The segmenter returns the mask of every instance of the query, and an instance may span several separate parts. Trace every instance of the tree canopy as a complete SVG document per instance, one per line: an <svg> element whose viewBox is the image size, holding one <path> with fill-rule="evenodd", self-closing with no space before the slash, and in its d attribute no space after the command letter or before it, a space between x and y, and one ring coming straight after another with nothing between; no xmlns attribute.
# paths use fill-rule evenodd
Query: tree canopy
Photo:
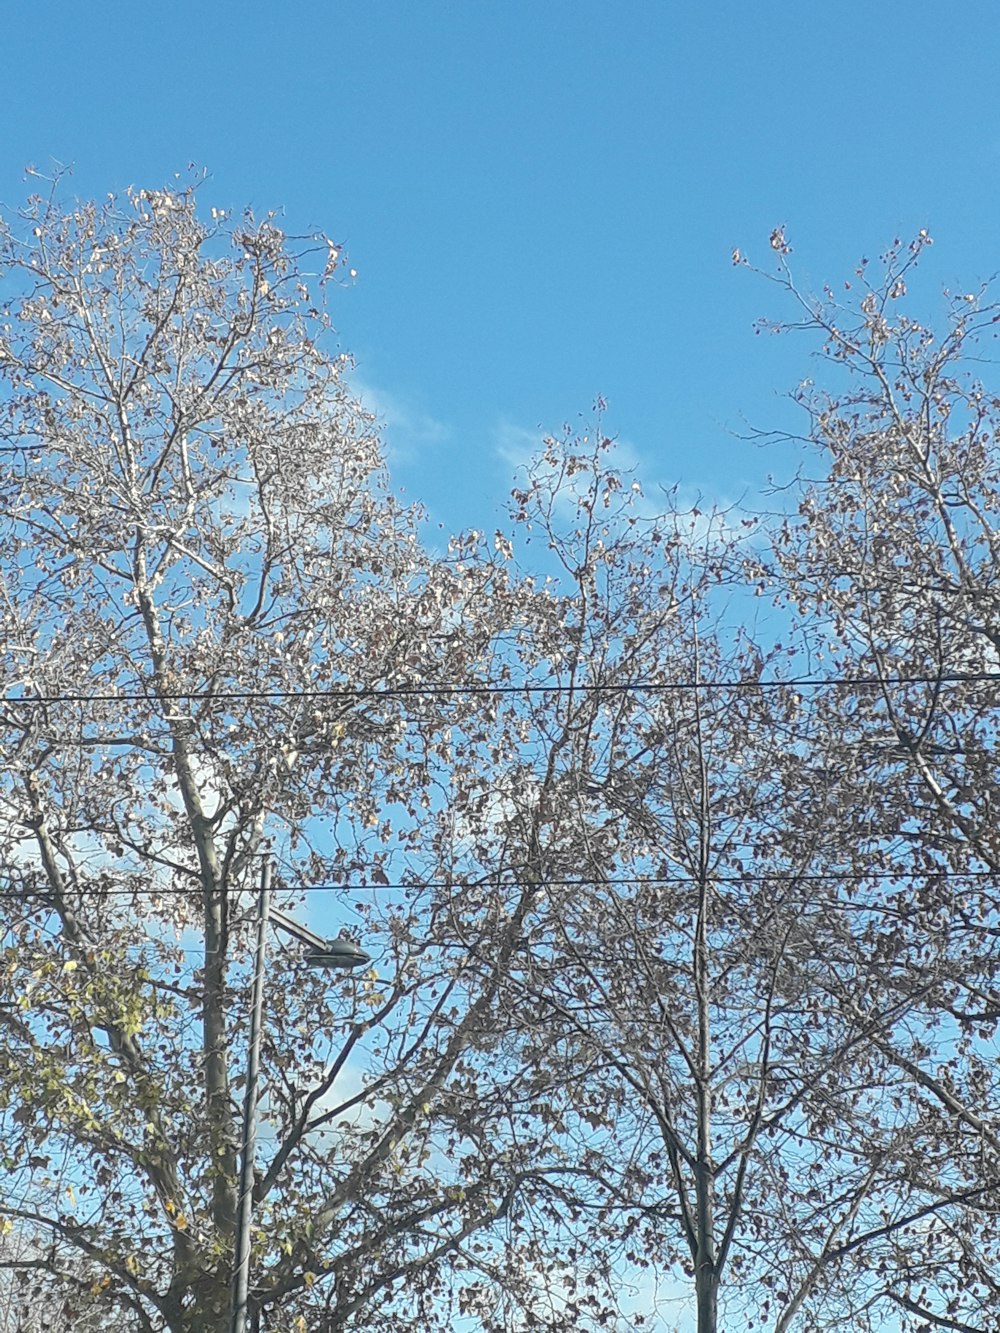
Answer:
<svg viewBox="0 0 1000 1333"><path fill-rule="evenodd" d="M799 388L811 476L775 514L684 510L621 470L602 423L542 441L496 533L464 532L438 550L390 488L374 423L357 402L329 321L343 257L327 237L286 235L278 220L203 210L194 185L66 207L55 187L0 224L0 746L2 985L0 1259L14 1311L19 1281L69 1321L163 1333L229 1330L257 885L266 861L279 907L303 922L318 894L374 961L352 975L316 974L287 941L269 952L253 1203L250 1316L259 1330L450 1329L498 1333L672 1326L678 1290L687 1290L698 1329L987 1329L1000 1291L996 783L998 412L969 355L1000 319L984 293L956 300L943 338L905 316L905 287L927 237L890 251L877 277L862 267L850 309L797 292L781 239L772 276L818 341L831 389Z"/></svg>

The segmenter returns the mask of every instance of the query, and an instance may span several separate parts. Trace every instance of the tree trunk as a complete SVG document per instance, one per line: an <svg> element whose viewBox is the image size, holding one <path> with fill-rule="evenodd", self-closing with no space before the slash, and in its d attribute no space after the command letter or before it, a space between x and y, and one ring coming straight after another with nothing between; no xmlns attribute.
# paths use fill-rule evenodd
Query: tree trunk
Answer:
<svg viewBox="0 0 1000 1333"><path fill-rule="evenodd" d="M698 1333L716 1333L717 1325L717 1308L718 1286L713 1265L707 1260L698 1265L696 1276L697 1324Z"/></svg>

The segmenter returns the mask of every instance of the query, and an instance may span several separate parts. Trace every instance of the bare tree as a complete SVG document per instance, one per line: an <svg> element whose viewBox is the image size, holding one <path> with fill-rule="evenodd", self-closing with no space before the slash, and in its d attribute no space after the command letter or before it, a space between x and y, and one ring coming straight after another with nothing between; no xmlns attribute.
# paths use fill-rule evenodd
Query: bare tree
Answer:
<svg viewBox="0 0 1000 1333"><path fill-rule="evenodd" d="M870 1040L896 1079L897 1141L913 1140L899 1167L907 1186L926 1177L929 1163L941 1174L940 1195L966 1199L961 1211L940 1218L930 1210L894 1255L866 1279L868 1290L908 1328L989 1329L1000 1290L997 1228L1000 1131L997 1025L1000 1015L996 835L998 642L995 635L1000 478L998 398L984 384L1000 315L986 288L949 296L946 329L939 337L911 314L907 290L929 238L923 231L909 245L895 242L876 265L863 261L851 276L849 305L828 289L814 300L795 286L782 237L774 279L798 309L794 325L818 337L825 391L807 379L794 396L806 413L809 481L798 489L798 511L776 531L772 569L802 617L801 632L812 658L841 685L816 695L818 723L835 742L829 761L841 802L853 810L854 864L883 877L883 893L865 900L857 946L867 952L882 994L837 980L836 995L844 1015L910 1014Z"/></svg>
<svg viewBox="0 0 1000 1333"><path fill-rule="evenodd" d="M895 794L878 783L829 692L795 684L805 659L774 642L764 651L749 638L761 572L759 550L738 540L741 516L654 514L611 465L609 446L598 439L552 442L519 495L520 517L553 561L548 597L524 631L516 674L558 686L506 704L494 749L504 781L477 793L478 835L463 845L477 865L520 864L540 888L508 980L510 1030L520 1031L544 1083L563 1077L576 1103L550 1112L585 1185L565 1211L581 1228L604 1228L609 1262L636 1282L687 1281L700 1333L724 1327L880 1329L891 1318L985 1331L995 1294L1000 1163L994 1130L981 1121L968 1088L988 1074L985 1048L953 1026L956 1010L942 1007L972 936L959 915L943 930L938 873L903 856L891 819ZM978 946L992 950L991 914L978 929Z"/></svg>
<svg viewBox="0 0 1000 1333"><path fill-rule="evenodd" d="M437 561L422 553L416 523L389 491L372 425L345 388L346 357L330 351L324 295L338 279L339 250L324 237L288 238L273 217L199 215L194 188L128 193L64 211L53 188L0 226L0 438L0 646L4 675L0 836L4 859L0 1095L6 1173L0 1215L38 1237L55 1273L82 1261L95 1274L95 1296L144 1332L228 1329L249 976L250 896L264 855L277 860L279 899L302 906L293 885L371 886L340 919L361 929L378 966L333 985L304 971L292 950L271 955L250 1301L258 1324L331 1329L449 1327L457 1307L494 1329L499 1309L534 1308L546 1289L547 1247L538 1234L561 1163L546 1125L513 1139L501 1131L524 1075L516 1056L483 1056L529 895L515 884L495 885L476 900L490 961L474 968L448 931L451 888L415 871L436 864L433 833L463 731L477 726L477 697L432 690L480 679L502 647L495 618L507 595L502 561L483 554L474 536ZM383 889L406 869L413 884L405 894Z"/></svg>

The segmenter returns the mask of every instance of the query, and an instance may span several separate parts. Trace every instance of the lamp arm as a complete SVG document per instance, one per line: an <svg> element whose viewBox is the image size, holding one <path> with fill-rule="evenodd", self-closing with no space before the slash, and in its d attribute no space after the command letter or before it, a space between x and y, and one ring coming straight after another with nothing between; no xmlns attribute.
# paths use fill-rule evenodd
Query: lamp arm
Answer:
<svg viewBox="0 0 1000 1333"><path fill-rule="evenodd" d="M325 939L285 914L272 907L269 914L271 924L294 938L301 943L313 948L320 949L324 948L327 943Z"/></svg>

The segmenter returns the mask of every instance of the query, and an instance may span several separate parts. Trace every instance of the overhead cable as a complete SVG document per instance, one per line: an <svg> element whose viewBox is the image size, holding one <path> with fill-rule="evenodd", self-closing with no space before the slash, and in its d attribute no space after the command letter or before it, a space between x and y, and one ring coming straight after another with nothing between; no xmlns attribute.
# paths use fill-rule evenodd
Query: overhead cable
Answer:
<svg viewBox="0 0 1000 1333"><path fill-rule="evenodd" d="M633 692L656 693L675 693L713 689L741 691L780 689L868 689L922 684L937 685L963 683L1000 683L1000 671L943 673L923 675L859 676L701 680L658 682L637 680L617 683L528 684L477 684L460 682L441 685L412 684L380 687L338 687L302 690L200 690L156 692L65 692L0 697L0 705L25 706L67 703L106 703L233 702L253 700L331 699L346 702L387 698L513 695L565 695L599 693L617 695Z"/></svg>
<svg viewBox="0 0 1000 1333"><path fill-rule="evenodd" d="M795 883L857 883L925 880L949 881L1000 880L1000 873L991 870L967 871L928 869L924 870L891 870L864 872L822 872L798 873L793 871L738 875L711 875L706 878L713 884ZM513 876L510 880L490 881L454 879L418 882L281 885L275 889L279 894L308 895L324 893L350 893L508 887L528 882ZM537 882L539 887L585 888L590 887L693 885L698 883L697 876L668 876L596 877L589 879L540 878ZM74 897L166 897L187 895L199 891L200 886L193 882L190 887L171 885L160 887L127 888L119 886L105 888L93 887L75 891ZM27 887L23 889L0 889L0 899L23 900L26 896L51 897L50 893L43 887ZM253 888L231 887L225 893L235 896L253 892Z"/></svg>

